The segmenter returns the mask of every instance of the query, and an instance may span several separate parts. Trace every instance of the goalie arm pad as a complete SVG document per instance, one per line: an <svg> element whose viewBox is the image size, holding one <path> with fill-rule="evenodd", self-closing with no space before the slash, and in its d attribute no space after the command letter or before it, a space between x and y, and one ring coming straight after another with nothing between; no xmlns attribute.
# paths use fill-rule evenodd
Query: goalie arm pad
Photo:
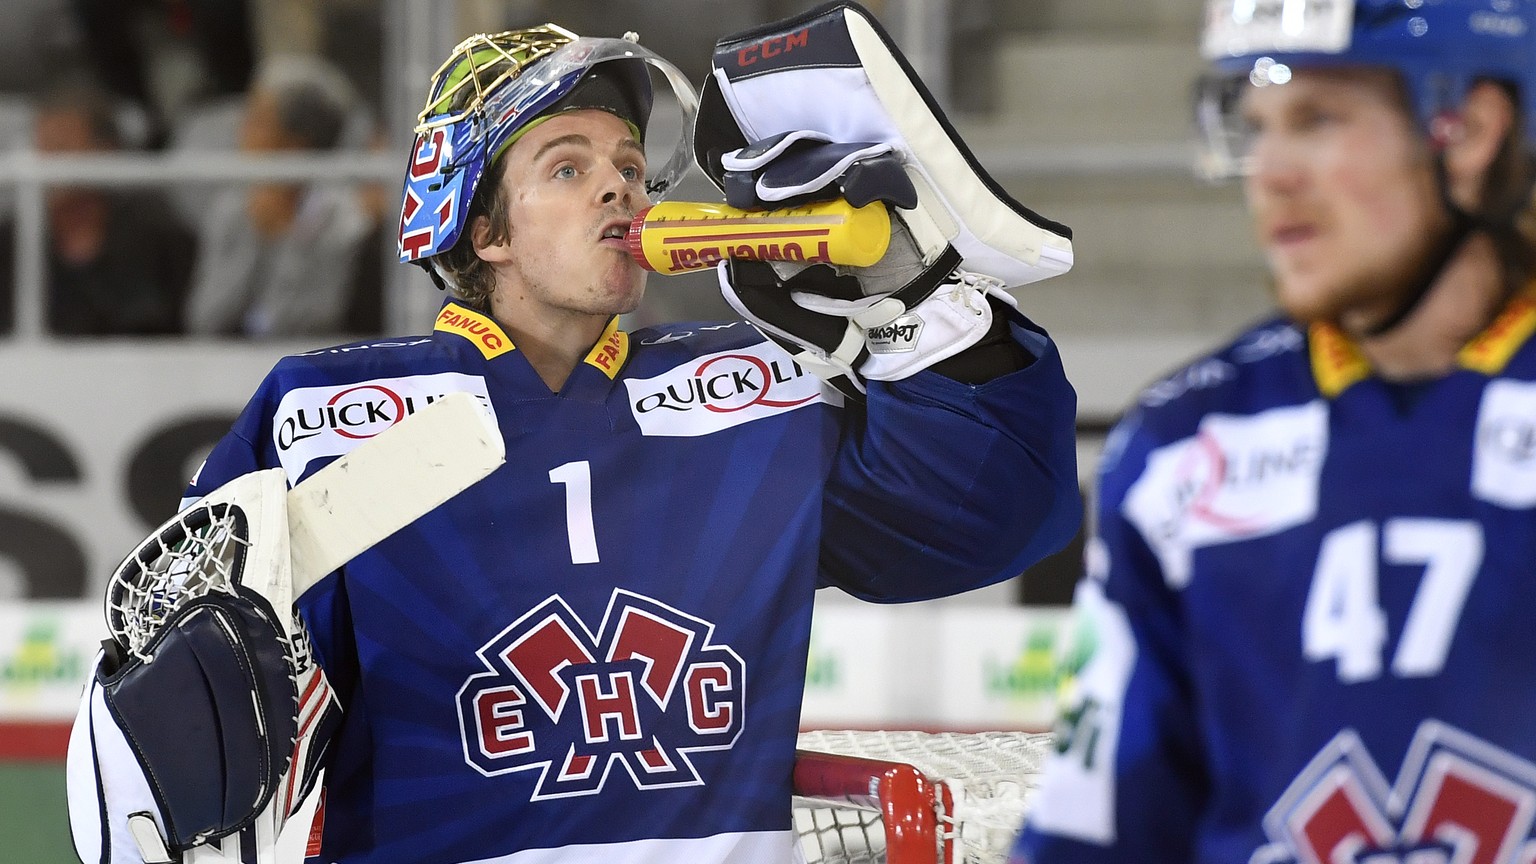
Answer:
<svg viewBox="0 0 1536 864"><path fill-rule="evenodd" d="M1016 575L1068 544L1081 525L1082 506L1076 463L1076 398L1054 343L1024 317L1010 314L1012 337L1036 357L1029 367L975 388L941 375L918 375L899 382L872 385L863 409L846 411L845 443L825 488L820 581L872 602L914 601L970 590ZM879 543L857 542L868 537L883 538Z"/></svg>
<svg viewBox="0 0 1536 864"><path fill-rule="evenodd" d="M67 784L71 829L77 852L84 862L169 862L211 859L188 851L253 826L263 814L275 814L267 845L275 845L275 829L298 801L294 761L313 766L311 757L331 731L338 711L317 666L302 673L312 710L301 735L298 684L289 662L287 640L269 605L256 596L215 594L192 601L177 611L147 647L150 663L124 653L110 641L101 655L72 730L67 763Z"/></svg>

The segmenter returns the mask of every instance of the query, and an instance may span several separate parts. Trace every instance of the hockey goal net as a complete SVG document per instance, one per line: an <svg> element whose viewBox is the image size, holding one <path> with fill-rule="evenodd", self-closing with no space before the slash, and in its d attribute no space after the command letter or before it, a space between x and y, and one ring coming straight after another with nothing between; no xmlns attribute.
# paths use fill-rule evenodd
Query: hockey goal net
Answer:
<svg viewBox="0 0 1536 864"><path fill-rule="evenodd" d="M1052 742L1049 733L930 733L910 731L813 731L800 734L794 776L796 829L807 860L813 864L1004 864Z"/></svg>

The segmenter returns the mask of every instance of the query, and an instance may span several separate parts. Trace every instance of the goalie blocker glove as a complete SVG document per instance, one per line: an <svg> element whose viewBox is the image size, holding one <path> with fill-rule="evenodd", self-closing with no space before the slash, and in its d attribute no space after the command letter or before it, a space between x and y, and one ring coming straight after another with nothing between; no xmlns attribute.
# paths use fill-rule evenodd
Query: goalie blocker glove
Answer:
<svg viewBox="0 0 1536 864"><path fill-rule="evenodd" d="M958 251L963 270L995 277L1005 288L1013 289L1067 272L1072 262L1071 229L1044 217L1014 200L982 167L895 44L871 14L853 2L825 4L802 15L727 37L716 43L711 74L702 88L693 139L695 161L734 206L778 208L838 196L858 204L881 199L893 209L893 254L876 266L859 272L867 294L889 293L908 283L950 249Z"/></svg>
<svg viewBox="0 0 1536 864"><path fill-rule="evenodd" d="M958 254L948 249L936 264L896 291L866 296L859 278L823 265L807 266L786 279L768 262L728 259L719 263L717 271L724 299L757 329L786 350L799 365L851 397L862 398L866 380L897 381L928 368L969 384L978 384L1029 365L1034 359L1012 336L1007 313L1016 303L997 280L958 268Z"/></svg>
<svg viewBox="0 0 1536 864"><path fill-rule="evenodd" d="M860 393L866 380L898 380L927 368L976 384L1027 365L1032 359L1007 323L1015 304L1007 290L1065 273L1072 263L1071 230L1015 202L983 169L889 36L866 10L854 3L831 3L795 17L718 41L694 126L695 160L735 207L781 207L842 196L857 205L880 200L892 210L892 238L885 257L867 268L723 262L717 272L726 300L761 331L788 349L803 366L848 393Z"/></svg>

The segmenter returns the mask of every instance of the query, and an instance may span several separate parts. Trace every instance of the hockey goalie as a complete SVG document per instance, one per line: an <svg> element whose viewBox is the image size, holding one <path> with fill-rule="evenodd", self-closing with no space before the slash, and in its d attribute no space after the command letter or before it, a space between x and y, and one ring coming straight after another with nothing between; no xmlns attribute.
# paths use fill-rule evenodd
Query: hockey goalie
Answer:
<svg viewBox="0 0 1536 864"><path fill-rule="evenodd" d="M272 582L312 588L247 596L278 536L247 516L221 528L173 527L119 572L111 618L120 619L72 741L76 845L91 864L227 859L285 864L312 849L323 864L656 864L751 864L802 860L791 817L792 778L815 594L823 586L881 603L922 601L1003 582L1066 545L1080 524L1072 391L1054 341L1009 292L1069 269L1071 231L1012 200L979 166L873 17L848 2L721 40L702 98L675 66L642 46L638 37L588 38L553 25L467 37L432 76L405 169L398 223L399 255L447 293L427 334L312 351L278 360L191 490L205 496L240 476L275 470L297 491L454 393L482 407L508 457L487 477L332 571L301 552L335 532L306 530L287 500L290 575ZM722 260L716 269L722 293L744 319L626 328L649 287L625 240L634 219L697 162L733 204L756 209L837 198L890 209L892 254L864 269ZM142 578L140 563L188 554L219 560L235 588L172 601L191 573L221 569L171 563ZM440 465L465 448L443 439L381 470ZM324 794L313 847L286 845L311 826L290 817L307 794ZM684 119L675 142L651 116L659 98ZM356 500L347 512L395 500L403 486Z"/></svg>

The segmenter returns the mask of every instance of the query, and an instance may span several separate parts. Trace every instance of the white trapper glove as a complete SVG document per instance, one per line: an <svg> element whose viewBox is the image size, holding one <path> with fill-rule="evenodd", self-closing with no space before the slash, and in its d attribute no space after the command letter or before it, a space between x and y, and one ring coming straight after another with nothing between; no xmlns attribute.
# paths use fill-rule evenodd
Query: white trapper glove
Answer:
<svg viewBox="0 0 1536 864"><path fill-rule="evenodd" d="M292 586L286 479L280 467L242 475L193 503L160 526L124 559L109 579L105 605L109 633L87 686L70 740L66 769L71 831L79 859L90 864L294 864L303 860L303 843L280 845L284 824L310 799L323 753L341 718L341 709L289 599L274 586Z"/></svg>

